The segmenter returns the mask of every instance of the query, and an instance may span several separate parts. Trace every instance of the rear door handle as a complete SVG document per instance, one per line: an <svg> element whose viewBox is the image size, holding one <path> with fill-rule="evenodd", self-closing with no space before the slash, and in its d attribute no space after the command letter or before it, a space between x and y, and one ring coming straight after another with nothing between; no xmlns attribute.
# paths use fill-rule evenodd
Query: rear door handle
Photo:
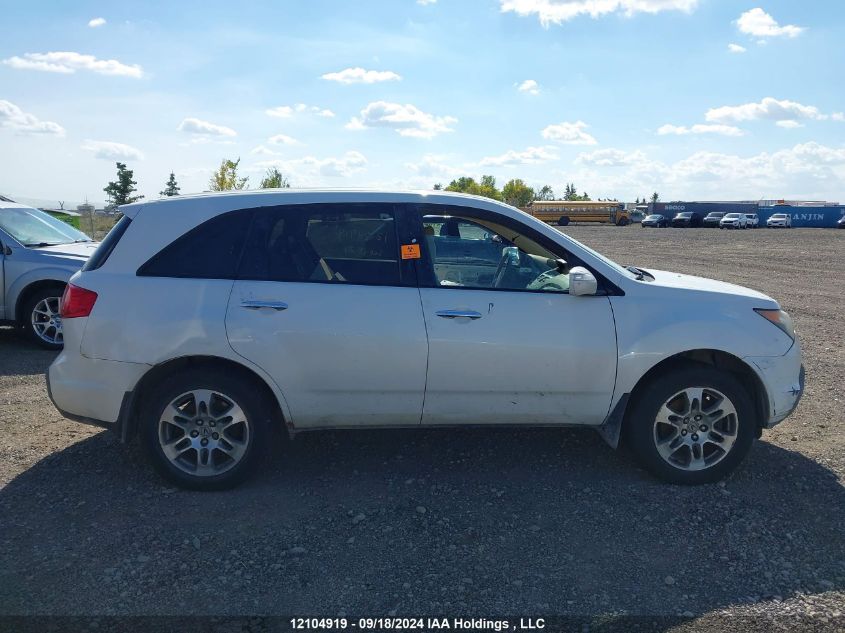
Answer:
<svg viewBox="0 0 845 633"><path fill-rule="evenodd" d="M464 318L468 318L474 320L479 319L483 316L480 312L469 310L442 310L436 312L436 315L440 317L449 319Z"/></svg>
<svg viewBox="0 0 845 633"><path fill-rule="evenodd" d="M278 301L247 300L242 300L240 305L244 308L252 310L265 309L270 309L280 311L288 309L288 305L284 302Z"/></svg>

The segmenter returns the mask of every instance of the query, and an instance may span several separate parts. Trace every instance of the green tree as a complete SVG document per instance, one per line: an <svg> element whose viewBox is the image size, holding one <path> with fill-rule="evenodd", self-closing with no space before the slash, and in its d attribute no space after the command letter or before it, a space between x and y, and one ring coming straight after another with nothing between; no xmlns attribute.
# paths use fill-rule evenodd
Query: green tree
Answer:
<svg viewBox="0 0 845 633"><path fill-rule="evenodd" d="M660 198L658 193L656 192L655 191L652 195L651 200L652 203L658 203Z"/></svg>
<svg viewBox="0 0 845 633"><path fill-rule="evenodd" d="M433 186L433 190L434 190L438 191L443 190L443 185L440 183L435 183Z"/></svg>
<svg viewBox="0 0 845 633"><path fill-rule="evenodd" d="M534 199L535 195L534 190L526 185L524 181L520 179L512 179L505 184L502 190L502 198L504 202L513 206L520 207L525 207Z"/></svg>
<svg viewBox="0 0 845 633"><path fill-rule="evenodd" d="M241 190L247 188L248 177L239 178L238 173L240 158L234 161L227 159L222 160L219 168L215 171L210 180L209 185L209 190L214 191Z"/></svg>
<svg viewBox="0 0 845 633"><path fill-rule="evenodd" d="M133 180L134 171L128 169L124 163L117 162L117 180L109 182L103 191L107 194L109 206L118 206L131 203L144 197L143 195L135 196L131 194L137 190L136 185L137 181Z"/></svg>
<svg viewBox="0 0 845 633"><path fill-rule="evenodd" d="M540 200L547 201L554 200L554 192L551 186L545 185L537 191L535 195L535 200Z"/></svg>
<svg viewBox="0 0 845 633"><path fill-rule="evenodd" d="M498 200L502 200L501 193L496 187L496 182L494 177L489 175L483 175L480 182L475 181L474 178L465 176L454 180L446 187L446 191L451 191L465 193L482 196Z"/></svg>
<svg viewBox="0 0 845 633"><path fill-rule="evenodd" d="M178 196L180 189L175 178L175 174L171 171L168 181L166 182L165 189L159 193L164 197Z"/></svg>
<svg viewBox="0 0 845 633"><path fill-rule="evenodd" d="M260 188L264 189L283 188L290 188L289 180L275 167L267 168L265 175L260 184Z"/></svg>

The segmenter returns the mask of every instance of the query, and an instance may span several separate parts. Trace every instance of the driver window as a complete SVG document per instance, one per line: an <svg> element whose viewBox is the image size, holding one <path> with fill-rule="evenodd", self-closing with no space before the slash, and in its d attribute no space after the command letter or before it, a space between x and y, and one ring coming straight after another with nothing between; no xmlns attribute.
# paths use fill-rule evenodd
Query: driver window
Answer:
<svg viewBox="0 0 845 633"><path fill-rule="evenodd" d="M423 219L424 234L436 281L440 287L449 288L520 290L558 292L569 292L568 266L565 261L557 259L550 253L526 238L508 233L511 240L497 233L496 228L468 218L449 216L425 215Z"/></svg>

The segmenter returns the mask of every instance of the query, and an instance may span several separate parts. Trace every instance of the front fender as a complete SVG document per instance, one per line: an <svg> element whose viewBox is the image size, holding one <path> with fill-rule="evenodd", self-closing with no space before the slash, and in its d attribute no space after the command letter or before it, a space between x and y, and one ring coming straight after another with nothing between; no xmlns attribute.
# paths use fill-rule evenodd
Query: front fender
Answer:
<svg viewBox="0 0 845 633"><path fill-rule="evenodd" d="M13 315L17 317L19 307L18 303L21 296L28 287L35 283L48 281L65 285L76 271L59 267L40 267L28 271L16 277L7 288L7 300L6 305L14 308Z"/></svg>

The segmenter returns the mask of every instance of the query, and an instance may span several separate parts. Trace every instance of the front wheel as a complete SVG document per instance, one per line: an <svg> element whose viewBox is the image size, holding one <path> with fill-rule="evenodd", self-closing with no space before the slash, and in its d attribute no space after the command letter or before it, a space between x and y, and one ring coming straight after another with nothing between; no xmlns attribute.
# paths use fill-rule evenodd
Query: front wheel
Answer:
<svg viewBox="0 0 845 633"><path fill-rule="evenodd" d="M147 402L142 403L140 426L142 443L154 467L164 478L181 487L198 490L217 490L231 488L245 480L261 460L271 437L271 405L252 382L240 375L214 368L200 368L173 376L152 390Z"/></svg>
<svg viewBox="0 0 845 633"><path fill-rule="evenodd" d="M64 287L57 285L41 289L30 296L23 307L22 324L29 339L33 342L46 349L57 351L63 348L63 338L62 321L60 313L60 302Z"/></svg>
<svg viewBox="0 0 845 633"><path fill-rule="evenodd" d="M690 367L662 375L653 380L636 396L625 422L625 431L628 442L639 462L654 475L671 483L690 485L716 482L728 475L738 466L750 449L755 435L757 423L750 397L732 376L709 366Z"/></svg>

